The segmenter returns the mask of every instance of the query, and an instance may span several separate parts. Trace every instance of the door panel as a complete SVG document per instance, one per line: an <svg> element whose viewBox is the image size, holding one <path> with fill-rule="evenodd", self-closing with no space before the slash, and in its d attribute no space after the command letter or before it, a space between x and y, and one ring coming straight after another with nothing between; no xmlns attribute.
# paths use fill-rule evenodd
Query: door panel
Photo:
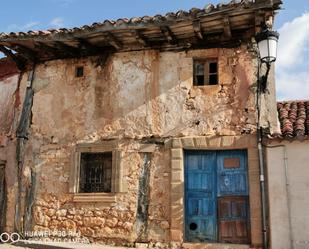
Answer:
<svg viewBox="0 0 309 249"><path fill-rule="evenodd" d="M186 210L185 226L186 238L187 241L197 242L210 241L215 241L217 237L216 218L216 207L215 172L216 158L214 153L208 152L197 152L193 151L191 152L186 152L185 157L185 188Z"/></svg>
<svg viewBox="0 0 309 249"><path fill-rule="evenodd" d="M234 195L232 196L239 195L248 195L247 171L247 167L246 162L247 160L245 151L239 151L221 151L217 152L217 161L218 167L217 174L218 190L218 196Z"/></svg>
<svg viewBox="0 0 309 249"><path fill-rule="evenodd" d="M234 197L220 197L218 200L218 208L219 238L219 242L238 243L249 243L249 228L247 207L248 207L248 197L236 196L238 197L232 196Z"/></svg>

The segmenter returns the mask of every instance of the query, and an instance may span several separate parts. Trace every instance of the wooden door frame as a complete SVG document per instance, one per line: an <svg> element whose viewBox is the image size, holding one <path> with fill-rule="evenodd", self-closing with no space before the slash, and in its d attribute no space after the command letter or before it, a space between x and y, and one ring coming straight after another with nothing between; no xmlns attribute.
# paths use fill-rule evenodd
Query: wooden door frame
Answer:
<svg viewBox="0 0 309 249"><path fill-rule="evenodd" d="M171 152L171 163L170 200L170 240L173 242L184 243L184 220L185 216L184 209L184 155L183 150L227 150L242 149L247 150L247 154L249 190L250 221L251 241L251 245L257 247L262 245L261 224L260 194L259 177L259 166L257 144L256 135L249 135L221 136L199 136L193 137L173 138L166 144L166 148L169 148Z"/></svg>

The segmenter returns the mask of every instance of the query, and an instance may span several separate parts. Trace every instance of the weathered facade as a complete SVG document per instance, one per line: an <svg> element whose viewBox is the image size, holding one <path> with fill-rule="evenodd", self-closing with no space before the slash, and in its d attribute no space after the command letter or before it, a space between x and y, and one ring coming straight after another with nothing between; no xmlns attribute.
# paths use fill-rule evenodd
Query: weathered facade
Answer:
<svg viewBox="0 0 309 249"><path fill-rule="evenodd" d="M106 31L106 23L82 29L56 32L14 34L0 36L1 49L16 62L21 72L12 76L2 75L0 84L1 92L6 92L5 97L1 97L1 120L7 120L9 124L1 123L1 159L5 165L6 193L4 230L22 232L31 231L60 230L75 231L95 242L130 245L141 243L191 247L214 243L212 248L220 248L219 242L235 243L234 248L260 247L262 243L261 212L258 157L256 135L256 89L258 69L258 59L253 39L255 34L266 22L269 26L279 2L257 1L229 5L203 10L194 9L184 18L172 13L174 20L165 20L165 27L153 19L150 24L130 26L132 21L118 21L110 31ZM220 216L215 204L205 204L206 197L191 197L198 193L191 188L190 167L197 161L198 169L205 152L215 156L212 175L214 182L201 180L201 189L212 194L211 203L224 203L218 209L226 207L237 213L235 217ZM110 185L102 187L102 191L81 191L84 187L83 179L89 180L83 164L87 155L103 156L105 161L111 160L111 168L103 169L105 178L109 176ZM217 81L215 85L195 86L195 62L201 60L215 59L217 64ZM265 128L272 130L276 128L274 82L270 81L269 90L263 97L264 110L261 121ZM193 209L210 217L205 224L212 224L212 229L191 221L195 219L189 211L196 199L201 203ZM98 32L109 33L108 43L113 46L112 52L101 52L104 46L95 52L99 37L93 38ZM117 32L131 32L141 47L128 46L130 39L120 38ZM78 49L73 43L82 40L84 54L74 54ZM156 40L150 35L158 27L163 41ZM197 41L191 39L192 44L188 46L185 42L191 31ZM204 172L195 172L196 179L208 174L206 168ZM227 156L223 153L241 153L244 157ZM143 36L135 27L144 27ZM12 54L8 48L14 49L20 53ZM214 33L207 34L203 25ZM181 29L189 23L190 30ZM199 20L200 28L194 24ZM230 182L237 184L231 188ZM244 171L237 173L242 166Z"/></svg>

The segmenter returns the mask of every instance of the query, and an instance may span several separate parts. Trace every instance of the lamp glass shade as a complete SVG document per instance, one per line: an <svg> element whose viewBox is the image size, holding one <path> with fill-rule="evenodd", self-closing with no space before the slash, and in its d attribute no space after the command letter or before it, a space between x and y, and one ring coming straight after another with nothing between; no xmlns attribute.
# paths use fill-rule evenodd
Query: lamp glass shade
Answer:
<svg viewBox="0 0 309 249"><path fill-rule="evenodd" d="M258 43L259 52L260 54L260 58L262 62L270 63L275 61L277 57L277 46L279 34L277 32L271 31L267 29L268 30L263 31L256 36L256 39Z"/></svg>

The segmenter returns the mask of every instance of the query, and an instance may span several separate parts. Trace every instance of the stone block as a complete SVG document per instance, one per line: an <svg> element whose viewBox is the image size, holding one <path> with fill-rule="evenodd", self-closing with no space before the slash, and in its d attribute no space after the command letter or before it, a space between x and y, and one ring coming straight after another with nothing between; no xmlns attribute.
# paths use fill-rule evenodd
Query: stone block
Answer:
<svg viewBox="0 0 309 249"><path fill-rule="evenodd" d="M207 146L207 142L205 137L196 137L195 139L194 137L194 142L196 147L199 148L206 148Z"/></svg>
<svg viewBox="0 0 309 249"><path fill-rule="evenodd" d="M180 230L175 229L171 229L170 234L171 241L182 241L183 239L183 232Z"/></svg>
<svg viewBox="0 0 309 249"><path fill-rule="evenodd" d="M257 160L259 159L258 154L258 150L256 149L249 148L248 151L248 158L249 162L251 160Z"/></svg>
<svg viewBox="0 0 309 249"><path fill-rule="evenodd" d="M135 248L138 249L144 249L148 248L148 243L135 243Z"/></svg>
<svg viewBox="0 0 309 249"><path fill-rule="evenodd" d="M171 210L171 217L173 221L176 220L180 221L180 220L182 221L183 220L184 210L182 205L172 205Z"/></svg>
<svg viewBox="0 0 309 249"><path fill-rule="evenodd" d="M172 193L171 196L171 203L174 205L183 205L183 194L177 193Z"/></svg>
<svg viewBox="0 0 309 249"><path fill-rule="evenodd" d="M175 229L179 230L177 229L182 229L183 225L183 218L179 219L172 218L171 221L171 229Z"/></svg>
<svg viewBox="0 0 309 249"><path fill-rule="evenodd" d="M174 193L182 194L184 192L183 188L183 184L175 183L172 182L171 185L171 192Z"/></svg>
<svg viewBox="0 0 309 249"><path fill-rule="evenodd" d="M171 149L171 155L173 159L182 159L183 157L183 150L181 149Z"/></svg>
<svg viewBox="0 0 309 249"><path fill-rule="evenodd" d="M182 148L182 146L181 139L177 138L176 138L172 140L172 148Z"/></svg>
<svg viewBox="0 0 309 249"><path fill-rule="evenodd" d="M221 146L221 137L219 137L213 136L215 137L211 137L207 138L207 143L209 147L218 148L222 147Z"/></svg>
<svg viewBox="0 0 309 249"><path fill-rule="evenodd" d="M248 167L249 175L251 174L250 172L256 173L254 172L259 172L259 160L258 158L256 159L248 159Z"/></svg>
<svg viewBox="0 0 309 249"><path fill-rule="evenodd" d="M234 146L234 142L235 140L234 136L225 136L221 138L221 145L224 147L230 147Z"/></svg>
<svg viewBox="0 0 309 249"><path fill-rule="evenodd" d="M235 146L238 148L245 148L249 147L249 145L248 136L237 136L239 137L235 137Z"/></svg>
<svg viewBox="0 0 309 249"><path fill-rule="evenodd" d="M194 148L195 146L194 147L194 142L193 138L182 138L181 141L182 139L182 144L184 148Z"/></svg>
<svg viewBox="0 0 309 249"><path fill-rule="evenodd" d="M183 160L179 159L173 159L171 162L172 171L178 170L181 171L183 167ZM173 172L172 173L173 175Z"/></svg>
<svg viewBox="0 0 309 249"><path fill-rule="evenodd" d="M248 141L249 143L248 147L255 148L257 148L257 140L256 136L250 136L249 138L248 136Z"/></svg>
<svg viewBox="0 0 309 249"><path fill-rule="evenodd" d="M181 171L172 171L171 178L173 183L174 182L183 182L184 180L183 172Z"/></svg>
<svg viewBox="0 0 309 249"><path fill-rule="evenodd" d="M155 151L157 147L155 144L141 144L140 147L139 151L142 152L147 153L151 153Z"/></svg>

